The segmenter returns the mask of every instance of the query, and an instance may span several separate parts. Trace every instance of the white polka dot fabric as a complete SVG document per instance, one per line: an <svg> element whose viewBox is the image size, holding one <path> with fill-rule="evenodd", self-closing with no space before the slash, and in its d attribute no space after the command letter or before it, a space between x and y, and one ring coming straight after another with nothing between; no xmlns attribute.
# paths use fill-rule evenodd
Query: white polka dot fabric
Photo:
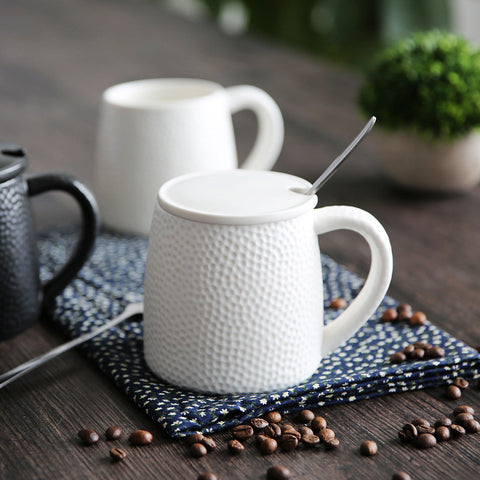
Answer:
<svg viewBox="0 0 480 480"><path fill-rule="evenodd" d="M143 327L141 318L136 317L91 340L82 347L84 353L137 405L172 436L184 436L194 432L209 433L234 426L248 418L259 416L273 409L286 413L302 409L353 401L391 393L442 385L451 382L457 376L470 378L479 374L480 356L476 351L430 323L412 328L407 322L383 323L378 320L384 310L395 306L397 301L387 296L383 302L369 321L345 344L323 360L321 366L309 380L292 388L259 394L237 395L210 395L181 390L157 378L146 365L143 356ZM77 277L57 299L49 314L52 322L60 327L68 337L75 337L100 326L121 312L128 302L142 301L144 271L147 243L145 238L102 233L98 238L94 253ZM322 255L325 307L332 298L342 297L349 301L355 296L363 283L361 279L326 256ZM46 279L63 263L74 241L75 236L54 232L40 240L39 244L42 279ZM441 346L446 350L443 358L392 364L389 359L391 354L418 340ZM325 308L326 322L332 321L341 311Z"/></svg>

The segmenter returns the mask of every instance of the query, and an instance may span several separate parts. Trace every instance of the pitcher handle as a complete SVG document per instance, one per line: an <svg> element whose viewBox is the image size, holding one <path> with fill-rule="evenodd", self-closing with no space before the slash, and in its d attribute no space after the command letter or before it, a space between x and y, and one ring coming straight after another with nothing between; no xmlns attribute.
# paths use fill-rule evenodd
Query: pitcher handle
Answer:
<svg viewBox="0 0 480 480"><path fill-rule="evenodd" d="M340 229L345 229L355 231L365 238L369 246L371 254L371 263L368 276L361 291L344 312L328 325L324 327L322 345L322 357L330 353L354 334L368 319L374 312L384 297L391 281L393 266L392 249L387 233L381 224L369 213L356 207L344 206L327 206L313 211L314 217L314 228L317 235Z"/></svg>

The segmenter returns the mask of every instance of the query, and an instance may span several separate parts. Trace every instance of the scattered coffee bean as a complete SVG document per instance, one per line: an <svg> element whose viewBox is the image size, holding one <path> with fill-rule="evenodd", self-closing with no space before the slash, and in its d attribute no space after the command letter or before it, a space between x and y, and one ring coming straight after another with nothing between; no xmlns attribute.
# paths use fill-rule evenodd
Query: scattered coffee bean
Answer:
<svg viewBox="0 0 480 480"><path fill-rule="evenodd" d="M461 398L462 394L461 389L454 385L449 385L447 388L446 393L446 397L449 399L455 400Z"/></svg>
<svg viewBox="0 0 480 480"><path fill-rule="evenodd" d="M298 429L299 433L303 436L308 435L312 435L314 434L312 429L306 426L300 426Z"/></svg>
<svg viewBox="0 0 480 480"><path fill-rule="evenodd" d="M412 354L412 359L416 360L420 360L424 358L425 356L425 350L420 348L415 348Z"/></svg>
<svg viewBox="0 0 480 480"><path fill-rule="evenodd" d="M472 414L470 413L459 413L459 414L455 416L455 423L457 424L465 427L464 423L467 421L471 420L474 418Z"/></svg>
<svg viewBox="0 0 480 480"><path fill-rule="evenodd" d="M244 451L245 449L244 445L239 441L235 439L229 440L229 441L227 445L229 451L234 454L238 454Z"/></svg>
<svg viewBox="0 0 480 480"><path fill-rule="evenodd" d="M406 303L402 303L398 305L396 309L398 314L398 320L408 320L412 315L412 306Z"/></svg>
<svg viewBox="0 0 480 480"><path fill-rule="evenodd" d="M118 462L123 460L126 458L127 454L125 450L115 447L109 450L110 457L112 461L113 462Z"/></svg>
<svg viewBox="0 0 480 480"><path fill-rule="evenodd" d="M266 437L259 445L259 449L261 453L266 455L274 453L277 450L278 444L276 440L272 438L268 437Z"/></svg>
<svg viewBox="0 0 480 480"><path fill-rule="evenodd" d="M128 439L131 444L137 446L142 446L150 444L153 442L153 436L149 431L143 430L137 430L130 434L129 439Z"/></svg>
<svg viewBox="0 0 480 480"><path fill-rule="evenodd" d="M343 309L347 307L347 301L343 298L334 298L336 299L332 299L329 304L329 308L334 309Z"/></svg>
<svg viewBox="0 0 480 480"><path fill-rule="evenodd" d="M462 390L464 390L468 388L469 387L469 383L466 379L459 377L454 380L453 384Z"/></svg>
<svg viewBox="0 0 480 480"><path fill-rule="evenodd" d="M335 438L335 433L332 429L326 428L322 428L318 433L318 435L320 439L323 443L326 443L330 441L334 438Z"/></svg>
<svg viewBox="0 0 480 480"><path fill-rule="evenodd" d="M310 410L303 410L297 414L297 420L301 423L307 424L311 422L315 417L315 414Z"/></svg>
<svg viewBox="0 0 480 480"><path fill-rule="evenodd" d="M411 422L414 426L418 427L417 426L421 425L429 427L430 426L430 422L427 420L423 418L416 418Z"/></svg>
<svg viewBox="0 0 480 480"><path fill-rule="evenodd" d="M369 440L367 440L362 443L360 447L360 451L361 455L366 456L372 456L376 454L378 450L378 447L375 441Z"/></svg>
<svg viewBox="0 0 480 480"><path fill-rule="evenodd" d="M209 437L203 436L203 437L200 443L204 445L208 452L211 452L215 450L216 448L216 443L213 439Z"/></svg>
<svg viewBox="0 0 480 480"><path fill-rule="evenodd" d="M280 427L278 424L274 423L270 423L267 427L263 429L262 433L266 436L273 438L277 438L281 436L282 432Z"/></svg>
<svg viewBox="0 0 480 480"><path fill-rule="evenodd" d="M320 443L320 438L312 433L313 434L308 434L304 435L301 437L301 441L305 447L309 448L313 448L314 447Z"/></svg>
<svg viewBox="0 0 480 480"><path fill-rule="evenodd" d="M268 436L262 433L255 435L255 442L257 446L266 439L269 438L273 438Z"/></svg>
<svg viewBox="0 0 480 480"><path fill-rule="evenodd" d="M278 439L278 444L283 451L288 452L293 451L298 445L298 438L295 436L291 435L287 433L285 433Z"/></svg>
<svg viewBox="0 0 480 480"><path fill-rule="evenodd" d="M299 440L300 440L302 435L301 434L300 432L292 428L293 429L286 430L281 434L284 435L291 435L296 437L298 441Z"/></svg>
<svg viewBox="0 0 480 480"><path fill-rule="evenodd" d="M253 428L249 425L243 424L237 426L232 429L232 434L233 438L238 440L240 441L244 441L252 437L254 433L254 432Z"/></svg>
<svg viewBox="0 0 480 480"><path fill-rule="evenodd" d="M402 352L396 352L390 356L390 359L391 363L397 364L402 363L407 359L406 355Z"/></svg>
<svg viewBox="0 0 480 480"><path fill-rule="evenodd" d="M270 423L274 423L275 424L279 423L282 419L282 417L280 413L276 411L271 411L273 412L270 412L265 415L265 419Z"/></svg>
<svg viewBox="0 0 480 480"><path fill-rule="evenodd" d="M338 448L340 443L338 439L335 436L334 438L327 441L324 441L325 448L329 450Z"/></svg>
<svg viewBox="0 0 480 480"><path fill-rule="evenodd" d="M418 435L418 432L416 426L412 423L404 425L402 432L403 431L405 441L411 441L415 439Z"/></svg>
<svg viewBox="0 0 480 480"><path fill-rule="evenodd" d="M185 440L187 445L191 445L194 443L201 443L202 439L203 439L203 435L199 433L195 433L188 436L187 436Z"/></svg>
<svg viewBox="0 0 480 480"><path fill-rule="evenodd" d="M452 424L449 428L450 430L450 434L451 438L456 439L460 438L461 437L466 433L465 429L461 426L456 424Z"/></svg>
<svg viewBox="0 0 480 480"><path fill-rule="evenodd" d="M407 358L411 359L416 348L413 344L410 344L403 348L402 353L404 353Z"/></svg>
<svg viewBox="0 0 480 480"><path fill-rule="evenodd" d="M401 471L400 472L396 472L392 477L392 480L412 480L411 477L408 473Z"/></svg>
<svg viewBox="0 0 480 480"><path fill-rule="evenodd" d="M190 446L190 452L193 457L197 458L205 456L208 452L206 447L201 443L195 443L191 445Z"/></svg>
<svg viewBox="0 0 480 480"><path fill-rule="evenodd" d="M106 439L112 441L120 439L122 435L122 430L120 427L116 426L111 426L105 431L105 435Z"/></svg>
<svg viewBox="0 0 480 480"><path fill-rule="evenodd" d="M422 425L417 425L416 427L418 434L418 435L426 433L430 434L434 434L435 432L435 428L433 427L421 424Z"/></svg>
<svg viewBox="0 0 480 480"><path fill-rule="evenodd" d="M409 319L409 322L411 326L417 326L424 325L427 319L426 314L420 311L417 311L413 313Z"/></svg>
<svg viewBox="0 0 480 480"><path fill-rule="evenodd" d="M446 426L438 426L435 430L435 431L434 435L438 442L446 441L450 439L450 429Z"/></svg>
<svg viewBox="0 0 480 480"><path fill-rule="evenodd" d="M252 426L255 431L259 431L263 429L268 426L269 422L266 420L262 418L254 418L250 420L250 425Z"/></svg>
<svg viewBox="0 0 480 480"><path fill-rule="evenodd" d="M407 436L403 430L399 430L398 432L398 436L400 440L402 443L406 443L410 441L410 440Z"/></svg>
<svg viewBox="0 0 480 480"><path fill-rule="evenodd" d="M327 427L327 424L326 419L320 416L316 416L311 422L310 426L313 431L313 433L317 433L322 429Z"/></svg>
<svg viewBox="0 0 480 480"><path fill-rule="evenodd" d="M472 419L465 421L462 425L467 433L476 433L480 432L480 423L476 420L472 418Z"/></svg>
<svg viewBox="0 0 480 480"><path fill-rule="evenodd" d="M430 346L430 347L426 349L425 354L426 357L430 359L433 358L440 358L444 357L445 353L444 349L442 347L436 346Z"/></svg>
<svg viewBox="0 0 480 480"><path fill-rule="evenodd" d="M437 443L435 436L429 433L422 433L416 437L414 442L416 447L420 449L426 449L434 447Z"/></svg>
<svg viewBox="0 0 480 480"><path fill-rule="evenodd" d="M88 429L83 429L78 432L78 436L82 442L86 445L92 445L98 442L99 440L99 436L94 430Z"/></svg>
<svg viewBox="0 0 480 480"><path fill-rule="evenodd" d="M197 478L197 480L218 480L218 478L214 473L208 472L207 472L200 474Z"/></svg>
<svg viewBox="0 0 480 480"><path fill-rule="evenodd" d="M421 348L425 350L427 350L433 346L429 343L424 341L417 341L413 343L413 344L415 348Z"/></svg>
<svg viewBox="0 0 480 480"><path fill-rule="evenodd" d="M452 423L451 419L445 416L443 417L442 417L436 421L435 422L434 427L437 428L441 426L445 426L447 427L451 425Z"/></svg>
<svg viewBox="0 0 480 480"><path fill-rule="evenodd" d="M295 427L293 425L289 424L284 424L280 426L281 428L282 433L288 430L295 430Z"/></svg>
<svg viewBox="0 0 480 480"><path fill-rule="evenodd" d="M469 413L473 415L475 412L474 408L470 406L466 405L460 405L462 406L457 406L453 411L453 415L456 416L461 413Z"/></svg>
<svg viewBox="0 0 480 480"><path fill-rule="evenodd" d="M393 322L397 319L398 315L396 309L391 308L386 310L385 310L382 315L381 320L385 322Z"/></svg>
<svg viewBox="0 0 480 480"><path fill-rule="evenodd" d="M285 467L278 465L277 465L270 467L267 471L267 480L287 480L290 478L291 474L289 470Z"/></svg>

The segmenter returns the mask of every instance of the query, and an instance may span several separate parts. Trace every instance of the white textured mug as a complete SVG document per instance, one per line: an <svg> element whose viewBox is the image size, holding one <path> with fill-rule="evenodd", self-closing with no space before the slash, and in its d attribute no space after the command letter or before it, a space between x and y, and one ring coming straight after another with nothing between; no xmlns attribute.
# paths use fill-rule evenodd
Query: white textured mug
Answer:
<svg viewBox="0 0 480 480"><path fill-rule="evenodd" d="M376 309L386 293L392 274L392 254L389 239L381 224L370 214L355 207L331 206L315 209L317 197L303 194L311 184L301 178L277 172L236 170L228 172L185 175L167 182L159 190L149 240L145 279L144 345L146 362L154 373L165 381L191 390L220 393L260 392L285 388L299 383L311 376L319 366L322 358L329 354L355 333ZM317 235L339 229L349 229L357 232L367 240L371 251L371 267L363 288L343 313L326 327L323 323L323 296L321 263Z"/></svg>
<svg viewBox="0 0 480 480"><path fill-rule="evenodd" d="M258 121L258 132L253 148L241 167L249 169L270 169L276 161L282 146L284 130L282 115L276 103L267 93L257 87L245 85L224 88L219 84L205 80L180 78L133 81L108 88L103 94L97 142L95 182L95 191L103 224L114 229L148 235L158 188L167 180L186 173L225 170L237 168L237 153L231 115L239 110L250 109L256 114Z"/></svg>

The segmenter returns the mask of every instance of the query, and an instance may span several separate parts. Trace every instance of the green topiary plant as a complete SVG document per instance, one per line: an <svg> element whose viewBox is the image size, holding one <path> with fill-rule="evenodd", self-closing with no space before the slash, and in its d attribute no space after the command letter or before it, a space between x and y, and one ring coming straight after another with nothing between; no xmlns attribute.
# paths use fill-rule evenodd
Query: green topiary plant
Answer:
<svg viewBox="0 0 480 480"><path fill-rule="evenodd" d="M480 125L480 50L461 37L450 33L436 30L416 33L402 40L379 54L366 74L365 82L359 93L359 106L367 116L376 115L380 124L387 129L412 131L430 140L453 140L468 133Z"/></svg>

